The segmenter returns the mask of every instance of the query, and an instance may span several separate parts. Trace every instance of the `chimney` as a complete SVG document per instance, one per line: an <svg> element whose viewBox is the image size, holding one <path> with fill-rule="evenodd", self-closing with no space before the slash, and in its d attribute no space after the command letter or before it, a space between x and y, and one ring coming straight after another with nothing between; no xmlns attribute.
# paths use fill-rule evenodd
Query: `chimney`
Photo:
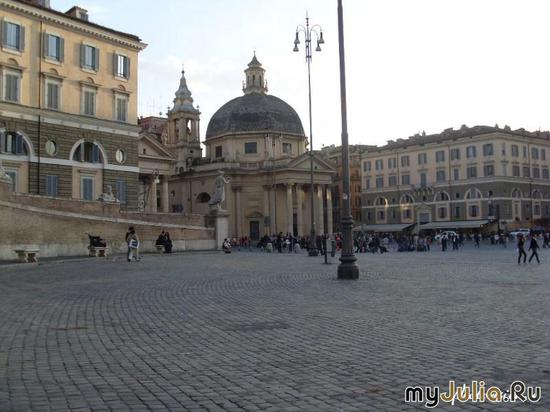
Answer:
<svg viewBox="0 0 550 412"><path fill-rule="evenodd" d="M68 10L65 14L69 15L70 16L84 21L88 21L88 11L78 6L73 6L72 8Z"/></svg>
<svg viewBox="0 0 550 412"><path fill-rule="evenodd" d="M27 3L34 6L37 6L50 9L51 8L50 4L50 0L23 0Z"/></svg>

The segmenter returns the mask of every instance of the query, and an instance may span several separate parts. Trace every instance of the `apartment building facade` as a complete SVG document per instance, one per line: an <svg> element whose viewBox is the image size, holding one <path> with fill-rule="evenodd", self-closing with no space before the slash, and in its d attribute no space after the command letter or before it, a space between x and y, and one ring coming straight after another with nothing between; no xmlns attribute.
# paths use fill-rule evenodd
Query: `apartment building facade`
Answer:
<svg viewBox="0 0 550 412"><path fill-rule="evenodd" d="M138 165L137 88L138 68L138 53L147 46L136 36L91 23L86 10L76 6L64 13L50 8L48 0L0 0L0 160L12 179L14 191L61 198L96 200L110 185L116 197L128 208L137 207L139 170Z"/></svg>
<svg viewBox="0 0 550 412"><path fill-rule="evenodd" d="M513 130L509 128L478 126L470 128L463 126L458 130L448 129L437 135L421 135L389 142L384 146L365 154L362 161L363 226L368 230L381 231L390 231L455 228L460 229L510 230L516 227L531 227L550 218L550 132L529 132L523 129Z"/></svg>

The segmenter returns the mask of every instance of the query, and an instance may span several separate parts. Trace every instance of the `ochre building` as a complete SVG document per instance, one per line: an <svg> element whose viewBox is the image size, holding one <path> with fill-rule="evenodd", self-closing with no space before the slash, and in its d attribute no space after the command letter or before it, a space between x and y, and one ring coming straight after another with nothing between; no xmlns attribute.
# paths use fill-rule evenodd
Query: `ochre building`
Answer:
<svg viewBox="0 0 550 412"><path fill-rule="evenodd" d="M364 154L362 162L363 196L363 229L383 232L410 229L417 231L425 229L506 230L548 223L550 218L550 132L529 132L523 129L512 130L507 126L503 128L484 126L469 127L463 126L458 130L448 129L437 135L419 135L406 139L399 139Z"/></svg>
<svg viewBox="0 0 550 412"><path fill-rule="evenodd" d="M90 21L86 10L78 7L62 12L49 8L49 1L31 1L1 0L0 5L1 40L0 51L0 159L12 179L14 191L60 198L95 200L105 191L106 186L111 186L114 194L125 208L136 209L138 205L138 154L137 99L138 53L147 46L136 36L98 25Z"/></svg>

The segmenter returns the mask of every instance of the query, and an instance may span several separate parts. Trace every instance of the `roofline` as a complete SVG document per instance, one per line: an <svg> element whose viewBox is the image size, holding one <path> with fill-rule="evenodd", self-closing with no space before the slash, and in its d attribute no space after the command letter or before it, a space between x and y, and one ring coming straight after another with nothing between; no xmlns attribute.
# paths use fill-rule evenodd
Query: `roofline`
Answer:
<svg viewBox="0 0 550 412"><path fill-rule="evenodd" d="M462 128L457 130L447 129L441 133L423 136L417 135L398 141L391 141L382 146L378 146L367 151L367 153L395 150L408 147L421 146L432 144L440 144L449 141L454 141L462 139L483 136L489 136L495 134L499 134L518 137L537 139L545 142L550 143L550 131L544 131L530 132L521 128L516 130L512 130L507 126L503 128L487 126L477 126L470 128Z"/></svg>
<svg viewBox="0 0 550 412"><path fill-rule="evenodd" d="M287 132L268 129L252 131L240 131L225 133L217 135L211 136L205 135L205 141L209 140L208 141L222 138L223 137L238 137L242 135L268 134L272 133L281 134L289 136L303 138L308 138L304 133L304 135L297 133Z"/></svg>
<svg viewBox="0 0 550 412"><path fill-rule="evenodd" d="M132 34L119 31L88 21L83 20L69 15L63 12L53 9L34 4L29 3L23 0L1 0L0 5L26 14L33 14L38 17L45 17L37 13L33 13L28 9L33 9L40 10L41 13L50 14L67 19L80 24L90 26L97 29L103 30L112 34L126 38L138 44L133 44L132 46L141 50L148 46L137 36ZM63 24L63 22L49 18L59 24ZM78 29L78 26L70 25L66 23L64 24Z"/></svg>

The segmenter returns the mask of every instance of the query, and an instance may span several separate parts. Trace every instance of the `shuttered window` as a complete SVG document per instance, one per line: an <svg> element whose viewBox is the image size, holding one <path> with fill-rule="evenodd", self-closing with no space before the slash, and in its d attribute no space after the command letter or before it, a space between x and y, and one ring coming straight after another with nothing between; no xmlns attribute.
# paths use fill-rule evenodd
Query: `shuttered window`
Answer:
<svg viewBox="0 0 550 412"><path fill-rule="evenodd" d="M14 72L10 72L5 74L4 79L5 84L4 85L4 100L14 102L19 102L20 78L20 74Z"/></svg>
<svg viewBox="0 0 550 412"><path fill-rule="evenodd" d="M82 44L81 47L81 67L87 69L97 71L99 70L99 49L90 45Z"/></svg>
<svg viewBox="0 0 550 412"><path fill-rule="evenodd" d="M2 24L2 46L5 47L20 51L23 51L25 46L25 27L15 23L4 21L3 19Z"/></svg>
<svg viewBox="0 0 550 412"><path fill-rule="evenodd" d="M83 92L83 113L84 115L95 116L96 112L96 93L94 90L88 89L84 89Z"/></svg>
<svg viewBox="0 0 550 412"><path fill-rule="evenodd" d="M127 120L128 114L127 116L128 108L128 98L125 96L117 96L116 99L116 119L117 121L126 122Z"/></svg>
<svg viewBox="0 0 550 412"><path fill-rule="evenodd" d="M44 57L55 60L60 62L64 60L64 39L58 36L46 33L43 33L43 51Z"/></svg>
<svg viewBox="0 0 550 412"><path fill-rule="evenodd" d="M58 176L48 175L46 177L46 192L47 196L52 197L57 197L58 195Z"/></svg>
<svg viewBox="0 0 550 412"><path fill-rule="evenodd" d="M127 182L125 181L117 181L116 184L116 196L118 200L119 200L121 204L126 204L127 202Z"/></svg>
<svg viewBox="0 0 550 412"><path fill-rule="evenodd" d="M12 190L13 192L17 192L17 173L13 171L6 171L6 174L11 178L12 186Z"/></svg>
<svg viewBox="0 0 550 412"><path fill-rule="evenodd" d="M59 83L52 81L48 81L46 89L46 107L50 109L58 110L60 107L60 87Z"/></svg>
<svg viewBox="0 0 550 412"><path fill-rule="evenodd" d="M3 131L0 135L0 152L12 154L17 155L27 155L27 148L23 138L20 134L11 132L5 133Z"/></svg>
<svg viewBox="0 0 550 412"><path fill-rule="evenodd" d="M127 79L130 77L130 59L126 56L121 55L114 52L113 57L113 70L115 76Z"/></svg>
<svg viewBox="0 0 550 412"><path fill-rule="evenodd" d="M92 177L82 177L81 183L81 199L84 200L94 200L94 189L93 191L94 183L94 178Z"/></svg>

